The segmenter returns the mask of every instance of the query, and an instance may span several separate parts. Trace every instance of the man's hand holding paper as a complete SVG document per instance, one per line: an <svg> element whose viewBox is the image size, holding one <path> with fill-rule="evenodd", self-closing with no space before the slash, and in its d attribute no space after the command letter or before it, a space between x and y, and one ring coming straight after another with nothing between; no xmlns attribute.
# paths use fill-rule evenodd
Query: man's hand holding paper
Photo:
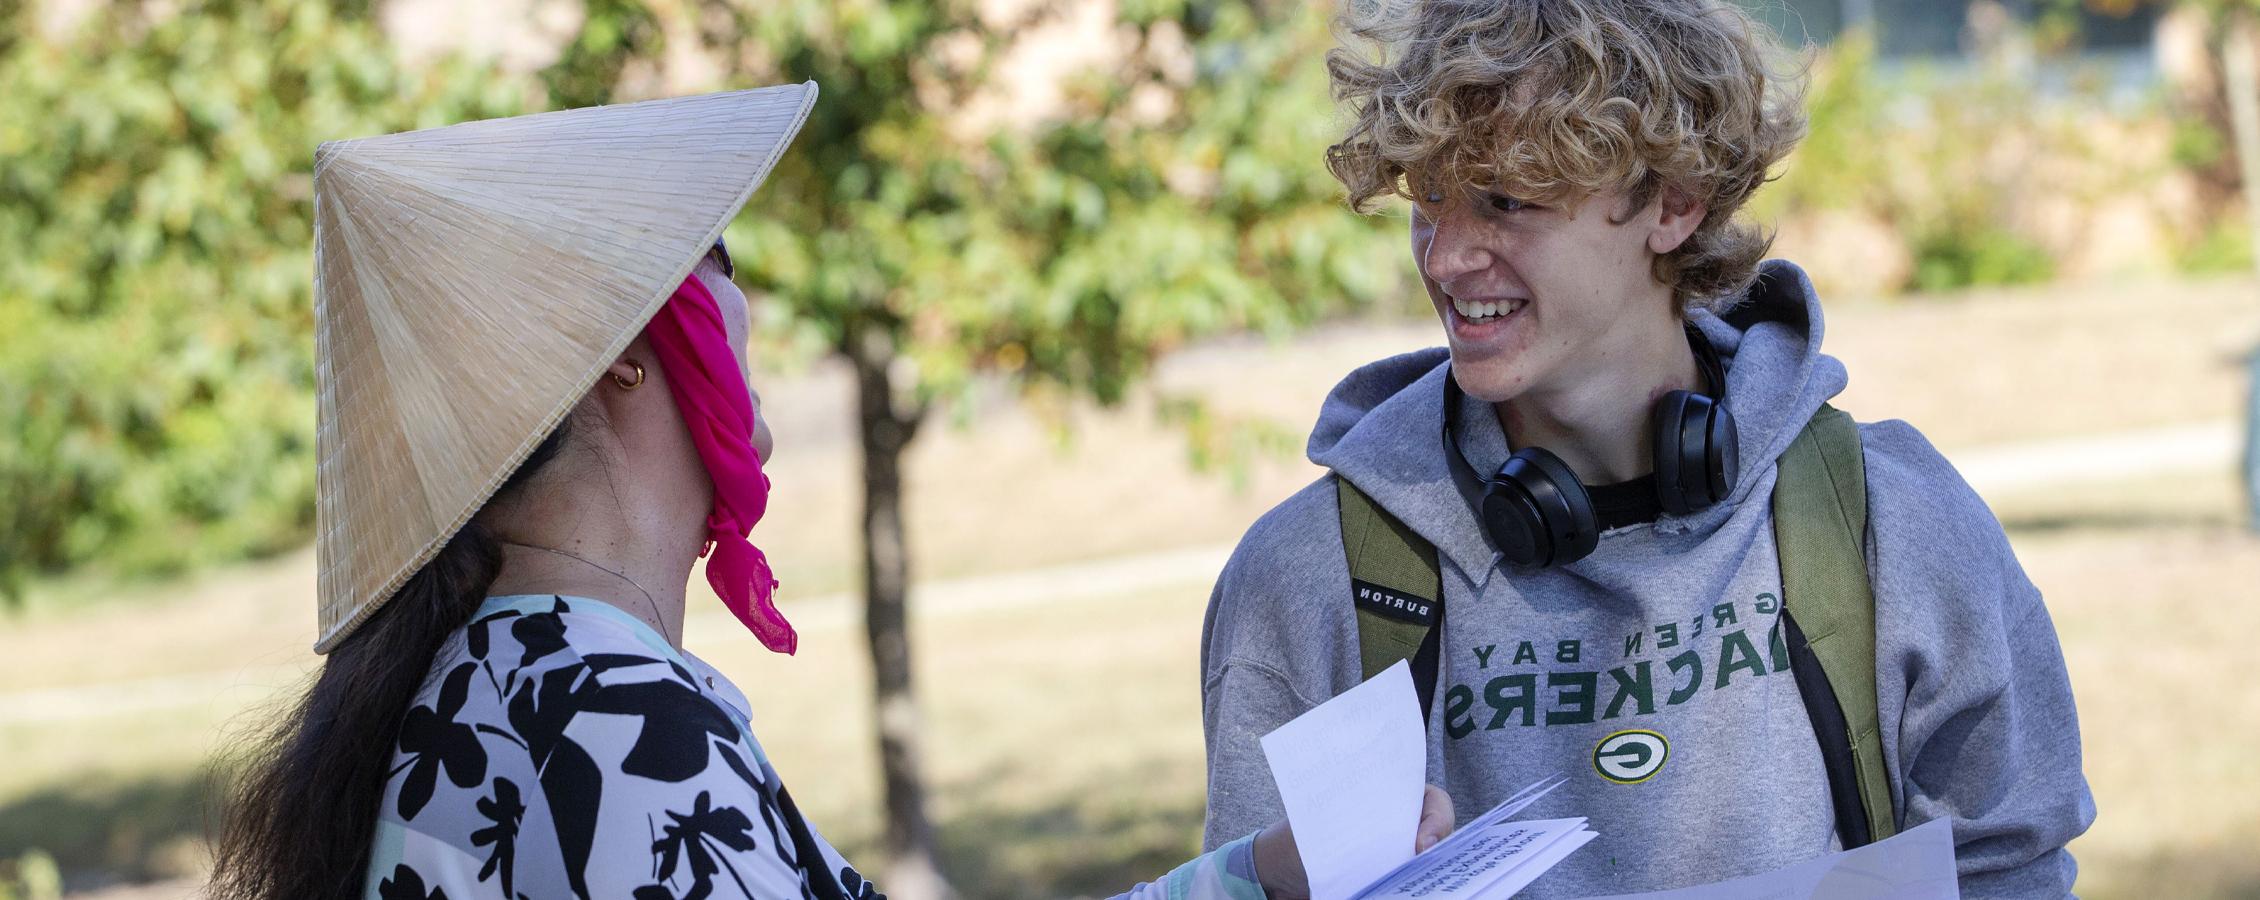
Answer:
<svg viewBox="0 0 2260 900"><path fill-rule="evenodd" d="M1533 785L1447 839L1452 811L1441 790L1424 786L1424 732L1408 666L1401 662L1264 736L1262 743L1280 791L1312 900L1342 900L1389 896L1458 897L1507 896L1591 838L1581 818L1516 824L1503 821L1552 789L1553 783ZM1259 838L1258 869L1264 866L1263 839Z"/></svg>

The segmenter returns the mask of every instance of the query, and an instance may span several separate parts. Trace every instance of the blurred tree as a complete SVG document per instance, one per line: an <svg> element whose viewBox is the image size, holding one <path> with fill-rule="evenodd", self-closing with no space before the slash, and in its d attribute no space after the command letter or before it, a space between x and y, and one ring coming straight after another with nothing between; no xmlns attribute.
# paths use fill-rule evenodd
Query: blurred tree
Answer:
<svg viewBox="0 0 2260 900"><path fill-rule="evenodd" d="M637 54L672 56L679 48L610 39L613 34L693 34L736 86L813 78L823 91L797 143L735 231L746 286L769 297L762 314L848 362L854 371L863 456L866 614L892 871L883 883L899 899L947 894L925 810L906 612L910 560L903 524L903 456L938 401L965 390L977 375L1004 376L1029 393L1120 402L1162 352L1200 335L1231 329L1281 330L1385 296L1398 279L1399 239L1378 236L1375 220L1346 214L1320 160L1334 123L1320 56L1331 43L1324 0L1142 0L1012 3L965 0L658 0L603 3L549 83L584 83L583 68L616 78ZM1029 71L1027 50L1088 50L1090 61ZM1073 24L1094 11L1106 19L1082 33Z"/></svg>
<svg viewBox="0 0 2260 900"><path fill-rule="evenodd" d="M2220 64L2222 95L2226 102L2230 139L2251 242L2253 264L2260 270L2260 0L2156 0L2195 9L2208 19L2209 48ZM2248 358L2247 425L2243 469L2248 528L2260 533L2260 347L2255 347Z"/></svg>
<svg viewBox="0 0 2260 900"><path fill-rule="evenodd" d="M157 4L95 4L72 35L53 40L40 32L29 4L0 0L0 435L0 595L11 596L24 575L92 562L122 572L159 571L300 545L311 531L314 475L310 229L312 149L318 141L511 113L522 103L515 90L470 68L448 64L413 74L396 67L362 3L332 5L284 0L191 0L159 13Z"/></svg>
<svg viewBox="0 0 2260 900"><path fill-rule="evenodd" d="M2217 0L2224 25L2223 55L2226 93L2231 114L2233 135L2256 267L2260 267L2260 0ZM2248 356L2247 428L2244 461L2244 479L2249 529L2260 533L2260 347L2255 347Z"/></svg>

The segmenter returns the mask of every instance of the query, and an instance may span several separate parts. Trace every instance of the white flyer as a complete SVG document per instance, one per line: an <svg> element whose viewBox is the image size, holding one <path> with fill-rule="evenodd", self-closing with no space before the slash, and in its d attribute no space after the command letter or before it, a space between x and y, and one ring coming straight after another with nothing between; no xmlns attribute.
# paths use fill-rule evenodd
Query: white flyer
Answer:
<svg viewBox="0 0 2260 900"><path fill-rule="evenodd" d="M1469 839L1451 847L1440 846L1420 855L1401 872L1359 895L1360 900L1458 900L1462 898L1507 898L1596 835L1586 829L1583 818L1532 821L1502 822L1463 830Z"/></svg>
<svg viewBox="0 0 2260 900"><path fill-rule="evenodd" d="M1604 898L1594 900L1959 900L1952 831L1949 821L1941 819L1928 822L1888 839L1851 850L1811 859L1766 873L1693 887Z"/></svg>
<svg viewBox="0 0 2260 900"><path fill-rule="evenodd" d="M1425 783L1425 732L1408 664L1401 662L1296 718L1260 740L1294 834L1314 900L1345 900L1412 857Z"/></svg>
<svg viewBox="0 0 2260 900"><path fill-rule="evenodd" d="M1558 775L1531 785L1416 857L1413 849L1425 777L1425 733L1408 665L1401 662L1264 736L1262 744L1294 833L1314 900L1507 898L1594 837L1582 818L1523 822L1504 821L1564 782Z"/></svg>

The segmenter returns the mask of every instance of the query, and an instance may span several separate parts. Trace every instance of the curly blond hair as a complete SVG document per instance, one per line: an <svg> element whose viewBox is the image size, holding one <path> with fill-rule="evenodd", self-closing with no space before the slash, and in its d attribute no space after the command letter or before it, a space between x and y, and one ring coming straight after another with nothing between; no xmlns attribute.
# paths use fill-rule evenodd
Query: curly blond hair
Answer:
<svg viewBox="0 0 2260 900"><path fill-rule="evenodd" d="M1719 0L1348 0L1354 7L1338 21L1349 40L1326 57L1335 97L1346 104L1352 121L1344 138L1327 150L1327 167L1346 188L1352 208L1370 213L1385 194L1414 199L1413 185L1479 187L1538 203L1576 206L1595 194L1623 190L1629 200L1620 222L1668 188L1708 209L1705 220L1682 246L1655 259L1654 273L1685 309L1720 306L1747 289L1772 238L1736 214L1804 133L1800 78L1777 76L1768 57L1785 58L1765 32L1740 11Z"/></svg>

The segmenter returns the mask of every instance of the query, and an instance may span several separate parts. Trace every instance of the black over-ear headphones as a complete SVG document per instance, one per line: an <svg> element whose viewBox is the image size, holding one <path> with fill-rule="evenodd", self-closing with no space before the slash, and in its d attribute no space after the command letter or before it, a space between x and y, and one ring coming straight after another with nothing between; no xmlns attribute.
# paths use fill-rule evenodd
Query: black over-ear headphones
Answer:
<svg viewBox="0 0 2260 900"><path fill-rule="evenodd" d="M1462 392L1453 373L1446 373L1443 435L1451 469L1464 495L1468 496L1491 543L1508 562L1527 567L1563 565L1585 557L1597 547L1600 528L1590 495L1567 464L1547 450L1532 445L1515 451L1494 476L1480 480L1458 449L1454 434ZM1738 463L1736 433L1731 416L1717 396L1675 389L1657 401L1652 418L1654 478L1658 501L1665 512L1684 515L1726 499L1736 482ZM1711 390L1724 394L1724 370L1708 341L1689 328L1688 338Z"/></svg>

